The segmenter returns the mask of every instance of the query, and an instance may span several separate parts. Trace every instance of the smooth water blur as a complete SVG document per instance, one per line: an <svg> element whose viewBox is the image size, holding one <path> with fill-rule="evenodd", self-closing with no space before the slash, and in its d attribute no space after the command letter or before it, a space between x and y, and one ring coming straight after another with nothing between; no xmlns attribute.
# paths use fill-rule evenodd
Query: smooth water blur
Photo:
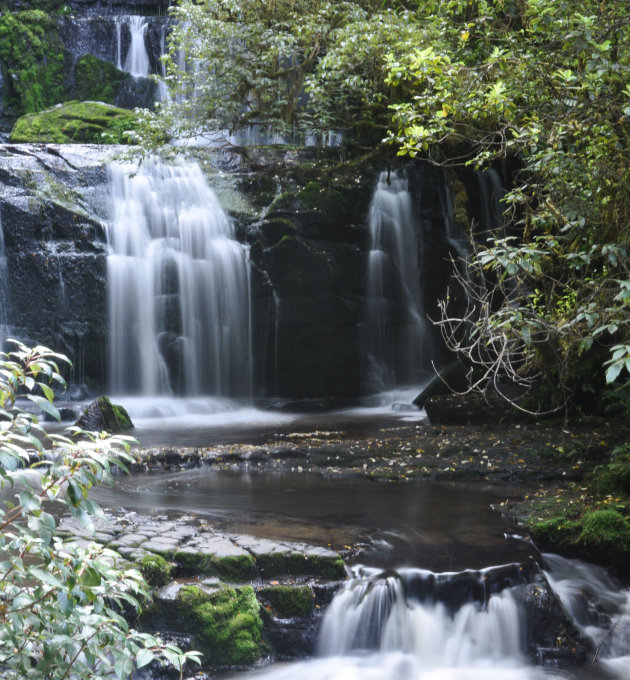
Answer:
<svg viewBox="0 0 630 680"><path fill-rule="evenodd" d="M110 345L110 388L114 394L132 393L148 396L176 394L252 398L252 370L249 262L248 248L235 240L233 224L221 207L198 165L192 162L171 165L147 160L140 167L113 163L109 168L112 203L112 220L108 228L108 282Z"/></svg>
<svg viewBox="0 0 630 680"><path fill-rule="evenodd" d="M371 242L368 261L366 327L365 349L367 358L364 379L367 388L374 391L388 390L404 382L420 383L422 374L430 364L427 343L427 322L423 310L417 226L407 179L395 172L384 171L380 174L370 205L368 218Z"/></svg>

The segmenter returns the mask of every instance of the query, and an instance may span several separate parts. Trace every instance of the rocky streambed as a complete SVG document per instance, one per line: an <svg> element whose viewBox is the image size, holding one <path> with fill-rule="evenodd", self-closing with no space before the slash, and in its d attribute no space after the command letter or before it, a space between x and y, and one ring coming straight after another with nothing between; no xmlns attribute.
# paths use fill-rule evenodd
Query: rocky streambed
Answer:
<svg viewBox="0 0 630 680"><path fill-rule="evenodd" d="M546 523L541 502L561 513L570 507L589 510L574 499L579 491L585 498L589 475L628 439L624 423L593 422L577 424L550 423L479 426L434 426L426 421L408 423L386 419L371 426L345 427L338 421L289 425L252 436L245 441L198 446L136 448L131 478L121 477L115 489L95 498L107 511L106 518L96 523L95 532L86 532L64 519L60 531L72 540L94 540L114 549L142 571L154 588L153 601L146 606L139 624L204 652L206 668L247 667L264 662L311 656L322 612L348 577L352 565L371 561L390 571L406 553L410 564L434 565L468 583L483 582L488 594L509 587L527 610L527 649L533 661L547 665L576 665L594 653L592 646L568 620L541 570L539 553L523 540L507 541L507 547L490 546L478 524L501 521L513 535ZM475 514L462 498L469 492L480 493L482 507L496 519L480 515L475 529L464 522ZM353 484L361 486L364 525L357 521L352 505ZM482 565L509 563L512 555L515 572L487 571ZM292 496L293 506L301 506L307 518L298 520L280 496ZM424 524L431 515L442 518L432 533ZM258 499L257 516L245 508L251 496ZM392 507L409 511L387 520L386 515ZM269 489L256 486L258 479L275 480ZM199 507L204 496L214 503L210 510ZM281 509L272 511L265 505L277 498ZM499 523L490 532L505 540ZM183 500L183 506L170 503L174 497ZM468 561L475 554L480 564ZM246 488L240 496L236 484Z"/></svg>

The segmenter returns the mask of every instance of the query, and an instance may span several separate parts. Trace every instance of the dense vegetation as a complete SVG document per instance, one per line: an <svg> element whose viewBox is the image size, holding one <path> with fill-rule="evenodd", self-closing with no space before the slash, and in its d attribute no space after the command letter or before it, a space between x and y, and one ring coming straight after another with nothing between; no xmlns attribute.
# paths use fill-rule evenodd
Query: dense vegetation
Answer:
<svg viewBox="0 0 630 680"><path fill-rule="evenodd" d="M186 659L198 657L193 653L184 654L176 647L164 644L158 639L130 628L124 614L138 609L149 590L140 573L123 562L120 555L96 543L65 541L55 535L56 521L50 507L57 502L83 526L92 527L93 518L103 512L88 498L88 490L96 484L112 482L112 471L130 460L126 438L75 430L65 435L50 435L53 451L44 452L42 441L46 435L33 413L18 406L18 397L28 398L42 411L58 419L59 415L54 403L54 389L64 386L58 367L65 358L42 347L30 349L16 342L15 351L0 354L0 485L4 491L0 511L0 663L3 678L41 680L55 678L130 677L133 671L160 657L182 670Z"/></svg>
<svg viewBox="0 0 630 680"><path fill-rule="evenodd" d="M6 108L10 109L16 116L25 113L35 112L64 100L65 86L65 74L68 69L70 57L61 40L53 17L38 8L21 12L0 14L0 56L6 91L4 95Z"/></svg>
<svg viewBox="0 0 630 680"><path fill-rule="evenodd" d="M508 182L504 228L486 235L472 227L474 254L470 277L460 280L470 303L469 310L454 312L445 302L442 326L448 343L474 367L474 386L504 390L505 378L524 389L505 393L526 409L542 412L574 408L622 411L630 404L630 275L628 253L630 211L628 135L630 131L630 30L627 7L613 0L560 1L550 0L430 0L404 3L361 0L340 2L288 0L219 0L210 4L184 0L172 11L177 20L166 62L174 100L162 110L157 129L168 128L176 137L245 133L267 141L324 142L330 132L343 132L342 155L356 146L390 143L403 155L442 165L476 169L498 167Z"/></svg>

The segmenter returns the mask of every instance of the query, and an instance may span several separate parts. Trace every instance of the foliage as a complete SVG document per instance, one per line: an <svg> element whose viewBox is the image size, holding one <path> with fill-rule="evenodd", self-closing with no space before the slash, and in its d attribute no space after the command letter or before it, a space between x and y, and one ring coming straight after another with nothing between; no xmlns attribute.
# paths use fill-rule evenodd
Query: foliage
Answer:
<svg viewBox="0 0 630 680"><path fill-rule="evenodd" d="M12 109L15 116L38 111L66 99L64 85L65 75L68 71L70 56L63 46L54 21L49 15L38 9L0 15L0 63L5 84L8 90L8 108Z"/></svg>
<svg viewBox="0 0 630 680"><path fill-rule="evenodd" d="M408 49L417 37L418 25L407 18L407 11L377 0L346 0L342 2L294 0L220 0L210 3L182 0L171 10L176 22L169 38L165 80L171 91L171 101L163 106L161 115L152 121L157 127L166 126L171 135L180 139L208 135L215 140L222 131L227 138L237 133L260 142L303 143L307 138L319 143L332 131L375 142L380 141L387 127L387 89L384 83L384 59L388 52Z"/></svg>
<svg viewBox="0 0 630 680"><path fill-rule="evenodd" d="M123 616L123 610L136 610L149 593L139 571L125 567L118 554L97 544L65 541L54 535L56 522L49 509L53 502L61 505L79 522L90 528L93 516L103 514L87 495L93 485L111 481L114 468L123 468L130 459L127 437L90 433L73 428L73 435L81 434L80 444L67 435L47 435L53 446L52 453L44 450L41 440L46 434L33 414L19 407L18 398L25 397L46 413L58 418L53 389L64 385L58 364L66 358L40 346L31 350L17 342L15 351L0 354L0 478L5 499L0 512L0 664L3 678L56 679L106 677L126 678L159 656L181 670L187 659L197 660L196 653L183 654L178 648L164 644L157 638L132 630Z"/></svg>
<svg viewBox="0 0 630 680"><path fill-rule="evenodd" d="M471 345L461 343L464 327L491 379L507 365L514 375L538 375L547 385L547 404L540 404L542 411L562 408L586 390L601 390L605 384L630 377L630 258L628 252L630 230L629 155L630 109L629 53L630 20L624 4L612 1L556 2L551 0L487 1L429 3L442 16L442 29L428 44L420 45L402 59L390 54L388 82L405 93L393 108L395 126L389 137L406 155L423 157L440 164L466 164L478 169L501 163L513 170L513 184L505 198L505 229L479 238L474 260L488 290L476 290L480 322L472 314L459 326L458 349L466 352ZM479 278L461 282L468 290L477 286ZM580 371L592 356L595 370Z"/></svg>
<svg viewBox="0 0 630 680"><path fill-rule="evenodd" d="M17 120L10 134L10 141L14 143L24 142L67 143L91 143L124 144L130 143L138 123L134 112L98 102L82 102L72 101L38 113L26 114Z"/></svg>
<svg viewBox="0 0 630 680"><path fill-rule="evenodd" d="M345 143L377 143L384 137L404 155L438 164L502 169L510 183L505 199L504 227L483 235L476 226L473 268L478 276L459 281L475 301L474 313L456 319L452 346L481 362L479 388L506 374L526 387L543 386L523 409L550 412L573 405L597 405L604 386L630 380L630 259L628 253L630 213L628 134L630 127L630 22L624 3L608 0L473 0L428 0L406 3L375 1L225 0L209 3L182 0L172 14L178 20L170 39L166 80L174 96L157 117L146 113L143 142L155 146L163 129L176 138L240 133L244 139L291 142L324 139L330 131L343 131ZM446 304L445 320L454 308Z"/></svg>

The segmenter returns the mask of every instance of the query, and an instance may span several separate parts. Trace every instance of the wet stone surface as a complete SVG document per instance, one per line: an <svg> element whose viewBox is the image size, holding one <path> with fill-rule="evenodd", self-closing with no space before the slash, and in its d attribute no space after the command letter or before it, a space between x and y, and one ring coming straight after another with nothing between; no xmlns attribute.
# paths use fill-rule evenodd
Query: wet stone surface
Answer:
<svg viewBox="0 0 630 680"><path fill-rule="evenodd" d="M82 528L69 518L64 518L60 521L58 533L63 537L97 541L119 552L124 558L135 562L150 554L157 554L176 565L176 575L193 576L214 574L230 581L260 580L273 577L305 577L344 578L345 568L341 556L335 551L302 543L282 542L238 534L225 535L215 531L203 520L190 516L182 516L174 520L165 516L149 517L133 512L117 515L108 511L105 519L96 520L94 531Z"/></svg>

